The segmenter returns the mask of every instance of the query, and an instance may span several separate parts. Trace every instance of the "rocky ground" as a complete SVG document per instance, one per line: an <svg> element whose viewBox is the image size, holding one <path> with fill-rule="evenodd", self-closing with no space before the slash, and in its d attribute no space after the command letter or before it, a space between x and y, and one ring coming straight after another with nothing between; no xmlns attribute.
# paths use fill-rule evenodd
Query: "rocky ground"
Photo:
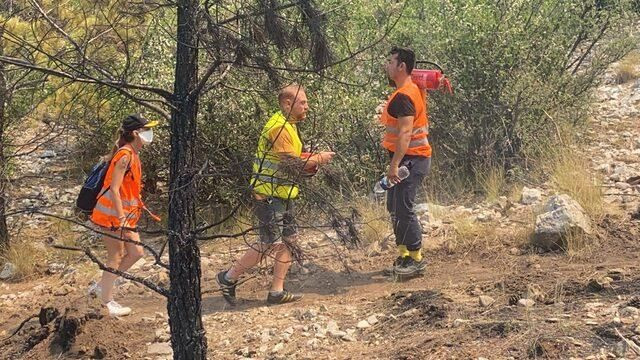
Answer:
<svg viewBox="0 0 640 360"><path fill-rule="evenodd" d="M640 185L634 178L640 174L639 82L620 85L606 84L601 87L583 153L602 178L608 213L595 223L581 218L582 211L568 199L554 198L556 192L551 184L524 188L517 200L502 197L493 202L464 206L439 206L425 203L418 206L427 242L428 269L425 276L404 281L394 281L380 272L394 260L393 238L349 249L337 246L333 235L306 231L302 247L309 258L303 266L293 266L288 288L306 294L301 302L279 306L264 306L269 277L267 265L253 272L237 293L243 299L237 307L229 308L216 291L214 276L245 248L241 242L233 241L203 246L204 319L211 359L478 359L569 358L580 359L637 358L640 353L640 283L638 223L634 218L640 199ZM0 272L0 339L7 338L29 315L34 315L14 337L0 341L0 359L98 358L117 359L163 359L171 357L165 299L139 284L120 280L117 298L134 309L133 315L120 319L104 318L96 301L86 296L86 286L100 274L95 266L79 255L47 258L33 276L16 281L8 264ZM48 211L69 216L77 188L62 190L55 185L63 180L71 156L61 143L22 158L25 181L11 190L18 195L14 208L47 204ZM22 232L41 252L52 251L47 244L65 242L59 234L75 239L87 233L79 224L60 230L60 224L43 215L26 215L15 218L13 226L22 226ZM563 219L584 233L592 245L572 256L560 251L546 253L531 245L529 236L534 230L549 235L555 223ZM165 285L168 281L167 274L148 257L133 268L132 273ZM79 241L100 248L95 238L86 237ZM159 245L159 239L145 238L153 246ZM72 337L74 327L83 329ZM543 241L555 241L545 235Z"/></svg>

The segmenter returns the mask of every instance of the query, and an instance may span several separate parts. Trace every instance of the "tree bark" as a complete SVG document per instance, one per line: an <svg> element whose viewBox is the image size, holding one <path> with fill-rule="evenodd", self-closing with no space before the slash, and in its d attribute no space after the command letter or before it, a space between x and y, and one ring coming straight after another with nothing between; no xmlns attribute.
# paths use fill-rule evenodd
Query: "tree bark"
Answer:
<svg viewBox="0 0 640 360"><path fill-rule="evenodd" d="M5 64L0 62L0 252L9 247L9 236L6 218L6 202L7 166L4 147L6 123L7 122L5 109L7 98L7 89L5 73ZM0 28L0 56L4 56L4 49L3 32Z"/></svg>
<svg viewBox="0 0 640 360"><path fill-rule="evenodd" d="M179 0L178 5L177 54L175 71L174 94L174 105L178 108L171 113L171 142L169 198L169 219L170 295L167 303L171 333L171 341L175 359L195 360L207 358L207 343L201 317L201 277L200 252L193 232L196 223L195 212L196 188L193 179L194 175L196 130L196 119L198 111L198 98L189 94L196 88L198 81L198 69L197 0Z"/></svg>

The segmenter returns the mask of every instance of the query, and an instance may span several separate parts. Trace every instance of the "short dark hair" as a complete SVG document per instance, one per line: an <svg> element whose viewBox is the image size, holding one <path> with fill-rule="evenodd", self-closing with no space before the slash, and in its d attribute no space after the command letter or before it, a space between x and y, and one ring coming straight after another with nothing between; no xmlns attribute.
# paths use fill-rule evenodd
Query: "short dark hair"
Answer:
<svg viewBox="0 0 640 360"><path fill-rule="evenodd" d="M414 51L408 48L396 47L395 46L390 50L390 55L397 54L397 59L401 62L406 64L407 73L410 75L415 66L415 55Z"/></svg>

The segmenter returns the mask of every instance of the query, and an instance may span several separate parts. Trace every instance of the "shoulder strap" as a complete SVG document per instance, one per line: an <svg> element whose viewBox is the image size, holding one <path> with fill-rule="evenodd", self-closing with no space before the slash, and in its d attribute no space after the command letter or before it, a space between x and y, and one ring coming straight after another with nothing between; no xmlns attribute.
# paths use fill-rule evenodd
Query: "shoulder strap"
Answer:
<svg viewBox="0 0 640 360"><path fill-rule="evenodd" d="M123 146L117 150L110 162L110 165L113 161L113 158L115 158L115 155L122 150L128 152L130 156L133 156L133 151ZM127 168L123 176L127 176L125 175L130 172L131 168L131 166L132 158L130 158L128 163ZM109 186L103 191L98 195L97 199L98 199L108 192L110 190L111 184L109 184Z"/></svg>

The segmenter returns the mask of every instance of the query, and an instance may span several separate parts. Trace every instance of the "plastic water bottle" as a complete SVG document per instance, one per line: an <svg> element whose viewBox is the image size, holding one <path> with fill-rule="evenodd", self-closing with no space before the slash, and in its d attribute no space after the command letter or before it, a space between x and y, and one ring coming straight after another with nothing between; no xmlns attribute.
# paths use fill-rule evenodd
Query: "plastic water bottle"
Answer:
<svg viewBox="0 0 640 360"><path fill-rule="evenodd" d="M374 193L378 193L379 194L383 193L388 190L395 185L389 181L388 182L387 176L384 176L374 187ZM402 166L398 168L398 175L401 180L401 181L407 178L410 174L409 170L406 166Z"/></svg>

